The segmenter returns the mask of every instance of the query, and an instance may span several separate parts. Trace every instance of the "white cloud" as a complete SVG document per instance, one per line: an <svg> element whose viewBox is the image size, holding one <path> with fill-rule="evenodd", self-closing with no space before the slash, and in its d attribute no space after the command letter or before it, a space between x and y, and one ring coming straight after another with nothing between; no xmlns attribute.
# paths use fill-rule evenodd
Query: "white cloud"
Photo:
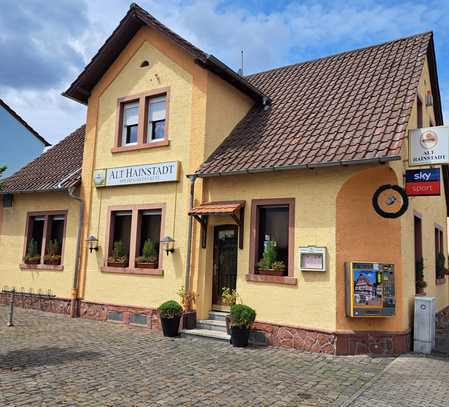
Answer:
<svg viewBox="0 0 449 407"><path fill-rule="evenodd" d="M437 2L375 2L371 0L324 2L307 1L276 4L276 9L271 12L240 6L234 2L195 0L188 1L174 0L144 0L140 4L170 28L208 53L212 53L234 69L238 69L240 64L240 50L245 49L245 72L250 73L274 67L327 55L357 47L365 46L431 29L437 30L440 39L447 36L446 22L449 16L449 4ZM53 141L68 133L84 120L85 108L59 95L65 88L52 89L38 93L27 90L3 94L6 100L46 137ZM90 0L87 5L88 28L76 37L70 39L70 46L84 58L86 64L115 28L128 10L129 4L121 0ZM440 75L440 84L444 89L448 89L449 81L447 70L441 70ZM73 77L67 79L65 85L75 78L79 72L73 72ZM441 45L443 55L448 52L440 42L436 49ZM442 98L449 107L449 96Z"/></svg>

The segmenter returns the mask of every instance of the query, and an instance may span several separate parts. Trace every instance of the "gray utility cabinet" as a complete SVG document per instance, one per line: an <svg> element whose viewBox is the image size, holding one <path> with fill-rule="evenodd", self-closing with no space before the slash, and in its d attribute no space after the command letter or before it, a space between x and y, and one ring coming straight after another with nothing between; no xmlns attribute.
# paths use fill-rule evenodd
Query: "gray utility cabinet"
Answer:
<svg viewBox="0 0 449 407"><path fill-rule="evenodd" d="M415 296L414 319L414 352L421 353L430 354L435 346L435 322L436 302L435 297L419 296Z"/></svg>

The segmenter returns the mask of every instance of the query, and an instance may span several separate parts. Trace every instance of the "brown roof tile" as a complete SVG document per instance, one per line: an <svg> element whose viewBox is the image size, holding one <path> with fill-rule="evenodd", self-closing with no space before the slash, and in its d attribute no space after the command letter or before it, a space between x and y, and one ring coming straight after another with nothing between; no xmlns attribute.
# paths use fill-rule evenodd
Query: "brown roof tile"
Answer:
<svg viewBox="0 0 449 407"><path fill-rule="evenodd" d="M64 190L75 185L80 181L83 156L85 130L85 126L83 125L30 163L4 180L0 190L0 194L11 193L38 192Z"/></svg>
<svg viewBox="0 0 449 407"><path fill-rule="evenodd" d="M407 123L416 93L426 54L431 53L430 64L434 61L432 33L425 33L379 45L347 52L308 62L288 66L248 76L247 80L271 98L272 104L268 111L255 106L199 169L196 173L203 176L240 172L271 170L285 166L299 167L338 164L342 161L357 161L394 158L399 155ZM439 101L438 85L435 77L434 98Z"/></svg>

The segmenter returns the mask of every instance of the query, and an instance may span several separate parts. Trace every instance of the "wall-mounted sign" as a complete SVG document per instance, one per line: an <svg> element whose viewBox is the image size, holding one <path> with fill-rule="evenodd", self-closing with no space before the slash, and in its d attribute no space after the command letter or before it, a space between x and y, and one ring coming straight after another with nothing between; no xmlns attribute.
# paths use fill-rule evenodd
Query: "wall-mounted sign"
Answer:
<svg viewBox="0 0 449 407"><path fill-rule="evenodd" d="M416 166L432 164L442 164L449 163L449 126L439 126L437 127L424 128L411 130L409 133L409 166Z"/></svg>
<svg viewBox="0 0 449 407"><path fill-rule="evenodd" d="M94 175L94 183L96 187L118 186L139 184L152 183L170 182L178 180L178 162L175 161L160 163L122 167L102 169L95 170Z"/></svg>
<svg viewBox="0 0 449 407"><path fill-rule="evenodd" d="M407 195L412 196L436 196L440 195L440 168L431 168L433 169L428 169L406 170L406 189Z"/></svg>
<svg viewBox="0 0 449 407"><path fill-rule="evenodd" d="M308 247L299 247L299 262L301 271L326 271L326 247L306 246Z"/></svg>

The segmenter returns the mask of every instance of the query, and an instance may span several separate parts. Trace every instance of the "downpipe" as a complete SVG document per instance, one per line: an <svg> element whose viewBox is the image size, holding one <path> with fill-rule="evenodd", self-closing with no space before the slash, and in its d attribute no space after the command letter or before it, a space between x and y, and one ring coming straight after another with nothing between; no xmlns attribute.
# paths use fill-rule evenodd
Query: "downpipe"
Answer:
<svg viewBox="0 0 449 407"><path fill-rule="evenodd" d="M81 250L81 242L82 229L84 221L84 201L81 197L74 194L75 190L75 186L68 189L68 195L73 199L79 202L80 207L78 227L77 230L77 238L75 258L75 266L72 285L71 293L70 316L73 318L78 317L78 305L79 283L80 268L81 262L80 256Z"/></svg>
<svg viewBox="0 0 449 407"><path fill-rule="evenodd" d="M189 215L188 226L188 233L187 246L186 261L185 278L184 289L186 294L189 293L190 287L190 282L191 260L192 243L193 225L193 216ZM190 186L189 209L189 214L193 208L194 198L194 191L195 183L197 176L193 175L189 176L190 182Z"/></svg>

